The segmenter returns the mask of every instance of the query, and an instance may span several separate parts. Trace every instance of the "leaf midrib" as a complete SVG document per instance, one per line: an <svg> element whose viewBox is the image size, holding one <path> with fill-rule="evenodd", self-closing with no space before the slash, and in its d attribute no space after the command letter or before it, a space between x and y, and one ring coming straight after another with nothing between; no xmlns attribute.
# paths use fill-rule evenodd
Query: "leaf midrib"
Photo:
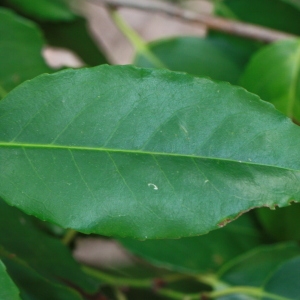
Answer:
<svg viewBox="0 0 300 300"><path fill-rule="evenodd" d="M295 172L299 172L300 170L285 167L254 162L245 161L220 157L214 157L195 155L183 154L164 152L156 152L127 149L116 149L99 147L77 146L64 145L42 144L36 144L16 143L0 142L0 147L7 148L28 148L62 150L69 150L88 151L112 153L138 154L142 155L159 156L167 156L187 158L194 159L201 159L227 162L238 163L255 166L261 166L279 169L289 171Z"/></svg>

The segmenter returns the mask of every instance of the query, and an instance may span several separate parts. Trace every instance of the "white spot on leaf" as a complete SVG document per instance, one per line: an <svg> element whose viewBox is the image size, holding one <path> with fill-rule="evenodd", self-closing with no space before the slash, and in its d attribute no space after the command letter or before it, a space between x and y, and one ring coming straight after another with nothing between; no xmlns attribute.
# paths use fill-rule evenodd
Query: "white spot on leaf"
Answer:
<svg viewBox="0 0 300 300"><path fill-rule="evenodd" d="M153 187L154 190L158 190L158 187L154 184L152 183L148 183L148 187Z"/></svg>
<svg viewBox="0 0 300 300"><path fill-rule="evenodd" d="M186 128L182 125L180 125L181 129L183 130L185 134L188 134L188 132Z"/></svg>

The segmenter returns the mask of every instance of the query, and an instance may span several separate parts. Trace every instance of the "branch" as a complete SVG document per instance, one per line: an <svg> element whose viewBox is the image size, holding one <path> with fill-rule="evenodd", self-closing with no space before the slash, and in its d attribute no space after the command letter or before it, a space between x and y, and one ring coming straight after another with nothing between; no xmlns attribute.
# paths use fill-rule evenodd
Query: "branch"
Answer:
<svg viewBox="0 0 300 300"><path fill-rule="evenodd" d="M123 7L154 12L158 13L162 13L172 17L177 17L185 21L205 25L210 29L212 29L230 34L264 42L273 42L279 40L298 37L297 36L287 33L255 25L213 16L206 14L198 13L178 7L174 5L160 1L153 0L146 2L131 0L88 0L95 4L109 5L115 7Z"/></svg>

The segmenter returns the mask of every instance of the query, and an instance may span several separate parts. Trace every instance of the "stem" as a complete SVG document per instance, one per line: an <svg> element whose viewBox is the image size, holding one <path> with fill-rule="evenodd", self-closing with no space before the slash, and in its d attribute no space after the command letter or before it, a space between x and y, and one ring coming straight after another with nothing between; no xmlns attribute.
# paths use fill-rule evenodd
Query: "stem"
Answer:
<svg viewBox="0 0 300 300"><path fill-rule="evenodd" d="M153 0L145 3L134 0L87 0L95 4L104 4L116 7L124 7L161 13L168 15L172 17L176 17L188 22L199 23L208 27L208 28L235 35L264 42L272 42L283 39L294 38L297 36L291 34L247 23L240 22L235 20L230 20L223 18L201 13L198 13L180 8L171 4Z"/></svg>
<svg viewBox="0 0 300 300"><path fill-rule="evenodd" d="M139 288L154 289L156 294L168 297L174 299L199 300L200 293L190 295L168 289L162 288L155 288L155 279L151 278L152 279L138 279L122 278L113 276L100 271L101 270L96 270L86 266L83 266L82 269L85 273L109 284L110 285L118 287L119 286L126 286L130 287ZM162 277L161 279L162 282L169 283L184 279L190 276L179 274L172 274ZM120 297L117 299L121 299Z"/></svg>
<svg viewBox="0 0 300 300"><path fill-rule="evenodd" d="M112 19L121 32L124 34L134 47L137 53L139 53L142 55L157 68L166 68L166 67L162 61L150 51L147 45L143 39L133 30L131 29L117 11L109 6L108 7L109 11Z"/></svg>
<svg viewBox="0 0 300 300"><path fill-rule="evenodd" d="M69 245L73 240L77 234L77 231L76 231L72 229L69 229L65 232L67 233L63 236L62 240L61 240L64 245Z"/></svg>
<svg viewBox="0 0 300 300"><path fill-rule="evenodd" d="M128 286L142 288L148 288L153 286L154 280L153 278L141 279L135 279L119 277L105 273L99 270L94 269L86 266L83 266L83 271L88 274L102 281L104 281L110 284L116 285L119 286ZM164 276L161 280L164 282L167 283L175 282L189 277L189 276L181 274L172 274Z"/></svg>
<svg viewBox="0 0 300 300"><path fill-rule="evenodd" d="M117 300L127 300L126 296L117 288L114 289L115 295Z"/></svg>
<svg viewBox="0 0 300 300"><path fill-rule="evenodd" d="M159 290L158 289L157 294L173 299L184 300L197 300L201 299L201 293L189 294L185 294L181 292L174 291L169 289L163 289L163 288Z"/></svg>
<svg viewBox="0 0 300 300"><path fill-rule="evenodd" d="M209 299L219 298L224 296L240 294L262 298L267 298L271 300L291 300L281 296L276 295L266 292L260 288L255 287L241 286L236 287L227 287L219 291L203 292L196 293L192 294L186 294L169 289L163 288L158 288L155 292L160 295L173 299L184 300L199 300L203 296ZM83 271L88 274L115 287L121 286L125 286L139 288L145 288L152 289L154 281L153 279L136 279L124 278L116 277L88 267L84 266ZM221 283L217 278L212 275L206 276L198 276L197 279L201 282L214 287L220 286ZM180 280L189 277L184 275L178 274L173 274L161 278L162 281L168 283ZM121 299L120 297L117 299Z"/></svg>
<svg viewBox="0 0 300 300"><path fill-rule="evenodd" d="M153 280L151 279L136 279L117 277L113 276L92 268L83 265L82 269L85 273L109 284L116 286L127 286L139 288L147 288L152 287Z"/></svg>
<svg viewBox="0 0 300 300"><path fill-rule="evenodd" d="M198 275L196 278L198 281L213 288L215 288L219 286L223 286L224 283L218 280L218 278L214 275L210 274L212 275L208 275L202 276L204 275Z"/></svg>
<svg viewBox="0 0 300 300"><path fill-rule="evenodd" d="M279 296L269 293L263 291L262 289L254 287L245 287L239 286L241 287L235 287L227 288L221 291L215 291L204 294L206 295L210 298L217 298L230 295L238 294L242 294L256 297L261 298L266 298L274 300L291 300L285 297Z"/></svg>

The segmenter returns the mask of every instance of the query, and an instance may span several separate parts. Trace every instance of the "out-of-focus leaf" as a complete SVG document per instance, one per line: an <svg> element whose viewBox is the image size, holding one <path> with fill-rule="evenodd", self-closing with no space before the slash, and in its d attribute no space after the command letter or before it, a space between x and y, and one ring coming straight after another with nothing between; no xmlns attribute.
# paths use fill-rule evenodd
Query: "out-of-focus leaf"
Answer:
<svg viewBox="0 0 300 300"><path fill-rule="evenodd" d="M238 81L246 61L243 52L238 51L234 44L232 44L216 36L205 38L189 37L180 37L153 42L148 45L150 51L154 53L164 64L169 69L175 71L182 71L187 72L193 75L202 76L207 76L213 79L227 81L234 83ZM134 64L143 67L154 67L149 60L140 53L135 59Z"/></svg>
<svg viewBox="0 0 300 300"><path fill-rule="evenodd" d="M299 299L300 291L299 278L300 280L300 248L295 244L278 244L280 245L275 245L260 247L233 260L222 267L217 276L224 286L223 288L225 289L231 286L252 287L257 287L257 296L260 298L266 300L274 299L293 300ZM246 294L240 293L240 295L236 295L231 298L227 297L217 298L220 299L248 299L250 298L244 298ZM267 293L263 296L259 296L260 293ZM249 297L252 299L256 299L256 297Z"/></svg>
<svg viewBox="0 0 300 300"><path fill-rule="evenodd" d="M30 217L27 216L17 209L9 206L0 199L0 244L8 251L12 252L43 276L47 278L61 282L68 282L88 293L93 293L97 291L98 287L98 283L81 271L80 265L73 259L71 254L67 248L58 240L47 235L35 228Z"/></svg>
<svg viewBox="0 0 300 300"><path fill-rule="evenodd" d="M4 200L41 219L51 221L63 227L76 229L83 232L144 239L151 238L173 238L203 234L224 226L241 214L255 207L266 206L286 206L292 201L300 201L300 163L299 159L300 129L271 105L241 88L224 83L166 70L142 69L129 66L101 66L92 69L67 70L49 75L43 75L17 88L0 102L0 194Z"/></svg>
<svg viewBox="0 0 300 300"><path fill-rule="evenodd" d="M0 299L5 300L20 300L19 291L15 284L7 273L6 268L0 259Z"/></svg>
<svg viewBox="0 0 300 300"><path fill-rule="evenodd" d="M274 210L270 210L265 208L258 209L257 212L258 217L267 233L271 235L274 238L280 241L289 240L300 240L300 231L298 230L300 217L300 204L293 204L293 205L279 209Z"/></svg>
<svg viewBox="0 0 300 300"><path fill-rule="evenodd" d="M50 72L51 70L46 64L42 56L42 49L44 42L40 31L35 24L30 21L18 16L6 9L0 8L0 79L0 99L8 92L25 80L30 79L42 73Z"/></svg>
<svg viewBox="0 0 300 300"><path fill-rule="evenodd" d="M300 42L299 38L294 40L287 40L278 42L268 46L256 53L248 65L241 79L241 84L250 91L259 95L262 99L273 103L277 109L296 121L300 122L300 82L299 78L300 70Z"/></svg>
<svg viewBox="0 0 300 300"><path fill-rule="evenodd" d="M280 0L294 6L295 7L298 9L300 9L300 1L298 0Z"/></svg>
<svg viewBox="0 0 300 300"><path fill-rule="evenodd" d="M300 299L300 284L299 286L300 278L300 256L290 259L281 265L278 269L274 270L273 274L267 278L264 284L264 288L267 292L294 300Z"/></svg>
<svg viewBox="0 0 300 300"><path fill-rule="evenodd" d="M65 285L59 284L52 280L49 280L43 277L39 274L22 260L13 253L7 251L0 247L0 259L2 259L6 266L9 274L16 284L20 290L21 298L28 300L72 300L83 300L79 293L69 287Z"/></svg>
<svg viewBox="0 0 300 300"><path fill-rule="evenodd" d="M263 285L267 277L282 264L290 259L300 255L300 249L295 243L290 243L288 244L282 244L266 246L262 246L236 258L224 265L217 274L219 279L231 285L248 286L254 286L258 287Z"/></svg>
<svg viewBox="0 0 300 300"><path fill-rule="evenodd" d="M275 29L292 33L299 35L300 33L299 21L300 17L300 11L298 11L290 4L282 2L282 0L253 0L250 5L248 0L222 0L220 1L215 1L215 14L226 18L239 20L240 21L247 22ZM256 41L239 37L233 37L227 34L217 33L210 31L208 36L212 36L216 35L223 39L228 43L232 43L235 39L235 45L231 48L236 49L243 54L244 50L248 61L253 52L264 46L264 44ZM290 2L294 0L286 0Z"/></svg>
<svg viewBox="0 0 300 300"><path fill-rule="evenodd" d="M58 47L63 47L73 51L86 63L91 66L94 66L102 64L107 63L107 61L104 55L96 44L91 36L87 27L86 20L79 17L71 22L48 23L40 23L40 25L43 30L45 37L50 45Z"/></svg>
<svg viewBox="0 0 300 300"><path fill-rule="evenodd" d="M73 0L14 0L1 0L1 2L9 6L30 17L35 18L40 20L53 21L69 21L74 19L75 17L74 13L70 9L68 2Z"/></svg>
<svg viewBox="0 0 300 300"><path fill-rule="evenodd" d="M299 23L300 15L300 11L293 6L281 0L251 0L251 5L249 4L249 0L226 0L222 1L216 1L215 9L215 13L222 16L237 19L245 22L252 23L296 34L300 34L300 28Z"/></svg>
<svg viewBox="0 0 300 300"><path fill-rule="evenodd" d="M130 239L119 239L120 243L133 253L156 265L164 267L172 270L189 273L196 273L212 271L218 268L229 260L260 244L262 240L262 236L249 215L247 214L222 229L214 231L202 236L189 238L183 238L179 240L153 240L141 241Z"/></svg>

